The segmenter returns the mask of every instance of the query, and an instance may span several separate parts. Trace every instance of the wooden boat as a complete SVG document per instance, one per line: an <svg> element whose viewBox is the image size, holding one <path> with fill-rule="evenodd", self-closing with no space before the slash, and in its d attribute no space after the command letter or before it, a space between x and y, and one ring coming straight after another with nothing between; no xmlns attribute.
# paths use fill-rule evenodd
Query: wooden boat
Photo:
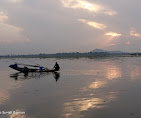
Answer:
<svg viewBox="0 0 141 118"><path fill-rule="evenodd" d="M16 63L9 66L9 67L20 72L26 73L31 72L54 72L59 71L57 70L54 68L55 69L50 69L43 67L39 65L34 65L20 64ZM18 65L23 65L23 67L19 67ZM31 67L32 67L32 68L28 68ZM33 68L33 67L34 67L35 68Z"/></svg>

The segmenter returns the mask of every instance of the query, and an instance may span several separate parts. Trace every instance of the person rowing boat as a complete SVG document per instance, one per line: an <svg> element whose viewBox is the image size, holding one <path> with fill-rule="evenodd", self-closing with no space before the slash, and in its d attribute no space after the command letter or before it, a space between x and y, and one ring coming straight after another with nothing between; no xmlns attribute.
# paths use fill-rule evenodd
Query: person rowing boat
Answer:
<svg viewBox="0 0 141 118"><path fill-rule="evenodd" d="M56 62L54 66L54 70L56 71L60 70L60 67L58 63Z"/></svg>

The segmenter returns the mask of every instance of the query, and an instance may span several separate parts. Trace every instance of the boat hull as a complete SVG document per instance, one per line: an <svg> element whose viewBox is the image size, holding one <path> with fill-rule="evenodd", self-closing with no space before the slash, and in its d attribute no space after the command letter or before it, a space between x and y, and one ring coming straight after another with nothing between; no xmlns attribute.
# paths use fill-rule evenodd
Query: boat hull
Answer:
<svg viewBox="0 0 141 118"><path fill-rule="evenodd" d="M47 69L41 69L43 70L39 69L33 69L29 68L25 67L27 68L23 67L25 68L21 67L10 65L9 67L20 72L26 73L31 72L56 72L56 71L52 69L53 70Z"/></svg>

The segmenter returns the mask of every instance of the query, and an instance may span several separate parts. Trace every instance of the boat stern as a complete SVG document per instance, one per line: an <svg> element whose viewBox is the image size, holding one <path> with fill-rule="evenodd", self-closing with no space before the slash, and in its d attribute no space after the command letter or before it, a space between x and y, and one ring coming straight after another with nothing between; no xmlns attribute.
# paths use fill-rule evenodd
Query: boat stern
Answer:
<svg viewBox="0 0 141 118"><path fill-rule="evenodd" d="M17 68L17 64L13 64L9 65L9 67L14 69Z"/></svg>

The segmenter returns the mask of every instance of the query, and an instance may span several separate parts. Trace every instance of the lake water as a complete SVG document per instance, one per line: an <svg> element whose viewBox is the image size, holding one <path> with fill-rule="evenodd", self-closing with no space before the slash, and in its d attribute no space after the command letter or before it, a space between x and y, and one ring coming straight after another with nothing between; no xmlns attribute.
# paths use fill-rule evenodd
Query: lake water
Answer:
<svg viewBox="0 0 141 118"><path fill-rule="evenodd" d="M28 59L0 59L0 118L141 118L141 61L141 57L114 57L112 58L91 58L68 59L40 59L36 58ZM21 73L18 73L7 66L16 62L20 63L33 64L37 63L41 65L46 66L49 68L53 67L56 61L58 62L61 68L60 72L56 73L30 73L25 75Z"/></svg>

